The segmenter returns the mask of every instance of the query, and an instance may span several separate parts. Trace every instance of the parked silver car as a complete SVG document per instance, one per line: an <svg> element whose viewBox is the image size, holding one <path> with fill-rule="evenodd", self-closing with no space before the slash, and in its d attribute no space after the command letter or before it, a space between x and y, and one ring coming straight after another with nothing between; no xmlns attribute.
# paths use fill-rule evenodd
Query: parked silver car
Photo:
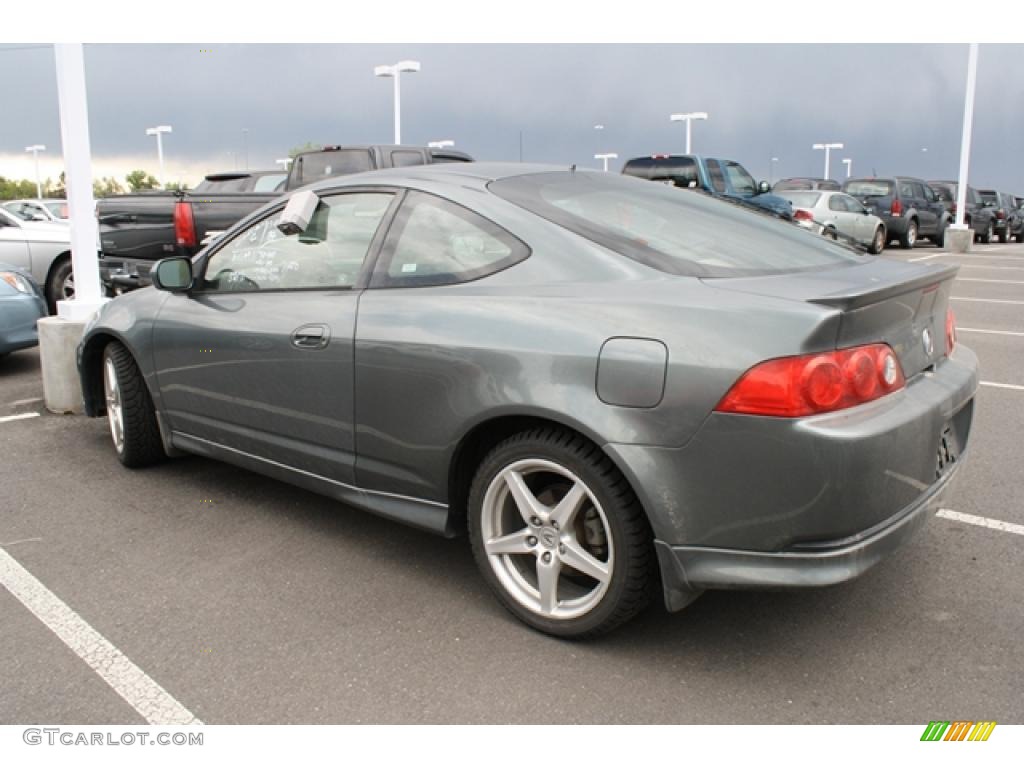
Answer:
<svg viewBox="0 0 1024 768"><path fill-rule="evenodd" d="M49 311L55 313L57 300L74 298L74 284L71 262L70 228L65 224L21 220L5 210L0 210L0 261L12 264L29 272L43 288Z"/></svg>
<svg viewBox="0 0 1024 768"><path fill-rule="evenodd" d="M87 414L107 416L115 452L123 465L139 468L181 451L204 455L296 484L360 508L447 536L466 531L484 580L512 613L536 629L562 636L587 636L609 630L637 614L660 583L667 607L678 611L707 588L794 587L834 584L857 576L894 550L933 515L964 459L978 380L976 356L956 341L949 297L957 267L876 259L734 204L621 175L518 164L447 164L364 173L322 182L269 204L233 227L196 257L163 259L153 268L153 286L115 298L91 322L77 351Z"/></svg>
<svg viewBox="0 0 1024 768"><path fill-rule="evenodd" d="M64 224L68 224L68 208L67 201L63 199L24 199L10 201L3 204L3 208L17 217L26 221L45 221Z"/></svg>
<svg viewBox="0 0 1024 768"><path fill-rule="evenodd" d="M849 239L865 247L873 254L882 253L887 237L885 224L880 218L874 215L859 201L847 194L835 191L784 190L775 193L793 203L794 222L816 233L832 239Z"/></svg>

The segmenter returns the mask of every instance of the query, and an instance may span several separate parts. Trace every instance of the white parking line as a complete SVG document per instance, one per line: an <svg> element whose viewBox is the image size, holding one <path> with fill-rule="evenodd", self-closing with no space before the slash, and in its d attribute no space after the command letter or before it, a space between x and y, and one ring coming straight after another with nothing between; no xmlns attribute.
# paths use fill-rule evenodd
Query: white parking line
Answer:
<svg viewBox="0 0 1024 768"><path fill-rule="evenodd" d="M974 254L959 253L950 255L956 255L957 258L980 259L987 259L1000 261L1004 261L1008 260L1013 261L1024 261L1024 256L1012 256L990 255L982 253Z"/></svg>
<svg viewBox="0 0 1024 768"><path fill-rule="evenodd" d="M0 548L0 583L92 669L151 725L203 725L196 717L48 589L4 550Z"/></svg>
<svg viewBox="0 0 1024 768"><path fill-rule="evenodd" d="M1019 271L1024 271L1024 267L999 266L985 265L963 264L960 269L1000 270Z"/></svg>
<svg viewBox="0 0 1024 768"><path fill-rule="evenodd" d="M1018 300L989 299L970 297L966 297L952 296L951 299L963 301L970 301L984 303L990 303L1005 304L1020 305L1024 304L1024 301Z"/></svg>
<svg viewBox="0 0 1024 768"><path fill-rule="evenodd" d="M980 381L980 385L996 388L1006 389L1018 391L1024 391L1024 386L1020 385L1002 383L986 381Z"/></svg>
<svg viewBox="0 0 1024 768"><path fill-rule="evenodd" d="M25 413L4 417L0 417L0 423L1 423L38 417L41 415L37 412L30 413Z"/></svg>
<svg viewBox="0 0 1024 768"><path fill-rule="evenodd" d="M1017 336L1019 337L1024 336L1024 332L1008 331L1002 330L984 329L970 328L957 326L956 331L958 333L962 332L988 334L996 335Z"/></svg>
<svg viewBox="0 0 1024 768"><path fill-rule="evenodd" d="M973 278L957 277L956 279L962 282L970 282L991 283L1017 285L1024 285L1024 281L1006 280L995 279Z"/></svg>
<svg viewBox="0 0 1024 768"><path fill-rule="evenodd" d="M908 259L909 262L918 262L933 259L941 255L945 255L942 253L934 253L929 255Z"/></svg>
<svg viewBox="0 0 1024 768"><path fill-rule="evenodd" d="M8 404L7 403L8 407L12 407L17 406L26 405L43 401L43 398L29 398L26 399L14 401Z"/></svg>
<svg viewBox="0 0 1024 768"><path fill-rule="evenodd" d="M1020 535L1024 535L1024 525L1015 524L984 517L977 516L946 509L941 509L936 513L938 517L947 519Z"/></svg>

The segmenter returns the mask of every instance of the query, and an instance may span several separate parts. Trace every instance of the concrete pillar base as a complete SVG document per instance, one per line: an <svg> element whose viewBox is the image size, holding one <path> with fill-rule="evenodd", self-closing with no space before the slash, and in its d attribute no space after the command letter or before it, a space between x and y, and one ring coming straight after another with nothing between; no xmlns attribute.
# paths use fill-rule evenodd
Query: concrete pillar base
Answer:
<svg viewBox="0 0 1024 768"><path fill-rule="evenodd" d="M959 227L956 225L951 225L946 229L945 236L945 248L954 253L962 253L969 252L973 243L974 237L974 233L972 229L965 226Z"/></svg>
<svg viewBox="0 0 1024 768"><path fill-rule="evenodd" d="M81 414L84 410L82 393L76 359L77 347L83 335L87 320L74 321L56 317L47 317L39 320L37 324L45 406L50 412L60 414Z"/></svg>

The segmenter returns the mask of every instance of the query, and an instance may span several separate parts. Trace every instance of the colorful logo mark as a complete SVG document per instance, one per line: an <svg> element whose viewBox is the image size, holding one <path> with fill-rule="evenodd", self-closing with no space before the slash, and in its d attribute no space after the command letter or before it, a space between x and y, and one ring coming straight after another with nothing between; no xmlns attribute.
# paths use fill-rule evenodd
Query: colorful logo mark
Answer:
<svg viewBox="0 0 1024 768"><path fill-rule="evenodd" d="M925 741L987 741L997 724L995 721L931 721L926 728L920 740Z"/></svg>

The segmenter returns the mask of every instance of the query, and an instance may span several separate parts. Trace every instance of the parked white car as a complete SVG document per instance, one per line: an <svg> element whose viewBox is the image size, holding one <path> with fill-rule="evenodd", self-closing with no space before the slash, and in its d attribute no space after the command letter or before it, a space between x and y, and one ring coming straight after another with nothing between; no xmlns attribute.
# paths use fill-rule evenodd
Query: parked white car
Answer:
<svg viewBox="0 0 1024 768"><path fill-rule="evenodd" d="M43 289L50 313L55 312L57 300L74 298L74 284L71 264L70 227L65 224L21 220L0 207L0 261L27 270Z"/></svg>
<svg viewBox="0 0 1024 768"><path fill-rule="evenodd" d="M62 199L24 199L5 202L3 208L21 220L59 223L67 225L69 221L67 200Z"/></svg>
<svg viewBox="0 0 1024 768"><path fill-rule="evenodd" d="M791 202L794 212L793 219L795 223L832 239L848 238L864 246L873 254L881 253L885 245L887 236L885 224L880 218L872 214L860 201L842 192L817 190L788 190L775 193Z"/></svg>

